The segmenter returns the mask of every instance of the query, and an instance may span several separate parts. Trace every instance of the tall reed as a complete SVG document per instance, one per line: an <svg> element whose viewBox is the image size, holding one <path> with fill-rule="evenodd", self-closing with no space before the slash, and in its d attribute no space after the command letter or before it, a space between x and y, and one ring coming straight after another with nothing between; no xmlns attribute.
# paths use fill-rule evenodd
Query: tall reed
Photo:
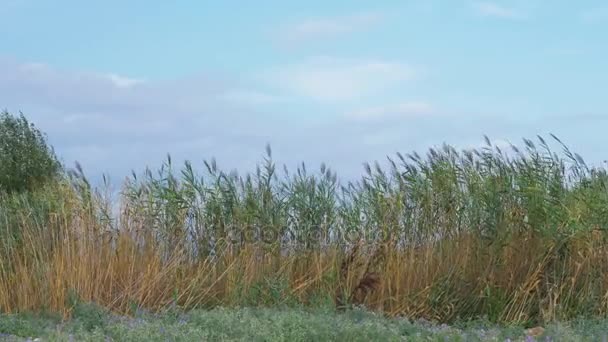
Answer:
<svg viewBox="0 0 608 342"><path fill-rule="evenodd" d="M446 321L483 316L498 322L527 322L570 318L581 315L605 315L608 311L608 248L605 243L608 218L608 176L605 169L591 168L553 136L561 151L557 154L541 136L537 142L525 139L523 146L505 151L489 142L481 149L459 151L447 145L429 150L425 157L415 153L388 158L388 169L376 163L365 165L361 180L343 184L327 165L313 172L303 164L293 171L278 171L269 149L255 172L243 175L222 171L213 160L206 162L203 174L197 174L189 162L176 169L169 156L160 170L134 174L124 184L117 213L110 197L90 186L79 167L65 182L23 195L3 195L0 200L0 264L0 310L8 312L46 309L70 314L70 294L126 314L136 309L158 310L178 305L184 308L241 305L311 305L322 302L341 307L358 303L386 313Z"/></svg>

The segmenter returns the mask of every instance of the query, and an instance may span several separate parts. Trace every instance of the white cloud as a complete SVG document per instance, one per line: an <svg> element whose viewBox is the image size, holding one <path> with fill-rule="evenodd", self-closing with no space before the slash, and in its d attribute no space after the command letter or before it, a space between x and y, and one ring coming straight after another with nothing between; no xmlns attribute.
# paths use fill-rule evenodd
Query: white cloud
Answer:
<svg viewBox="0 0 608 342"><path fill-rule="evenodd" d="M412 101L363 109L352 117L319 116L319 120L309 120L311 99L288 96L289 104L261 108L257 105L284 101L284 97L267 94L261 84L245 84L201 76L169 81L146 80L127 87L115 83L105 74L56 69L44 64L11 63L0 59L0 108L15 112L20 110L48 135L57 152L69 167L78 159L94 182L102 172L111 173L113 181L119 180L133 169L140 171L147 165L157 167L169 151L176 165L183 159L191 159L195 166L202 167L202 160L216 156L223 169L238 168L242 173L253 170L254 163L261 160L266 142L271 144L277 165L285 163L292 166L301 161L313 166L325 161L342 176L353 180L361 174L361 162L381 160L388 154L415 150L424 153L427 147L442 142L470 142L471 137L480 137L485 133L492 137L518 136L533 137L538 127L553 131L561 137L559 127L564 127L563 132L599 131L603 127L596 119L567 121L553 117L527 122L520 117L496 116L476 116L441 107L441 113L428 103ZM280 69L290 75L318 69L323 70L312 78L323 85L323 91L330 93L344 85L344 89L337 91L339 98L367 95L393 84L411 79L412 68L399 63L365 61L318 60ZM315 106L324 113L342 114L346 104ZM297 83L298 94L335 98L336 94L321 94ZM601 155L597 139L590 139L586 144ZM348 104L348 108L360 105L358 96ZM372 99L377 103L386 99L379 96ZM368 98L360 103L371 103ZM288 76L286 82L294 82ZM598 134L586 134L594 138Z"/></svg>
<svg viewBox="0 0 608 342"><path fill-rule="evenodd" d="M281 30L281 38L289 42L300 42L306 40L324 39L350 33L369 28L381 22L384 18L383 14L375 12L367 12L347 16L318 18L311 18L289 25Z"/></svg>
<svg viewBox="0 0 608 342"><path fill-rule="evenodd" d="M353 111L347 113L346 117L354 120L365 121L388 119L397 119L423 117L435 113L434 107L428 103L424 102L405 102L394 105L379 106L366 108Z"/></svg>
<svg viewBox="0 0 608 342"><path fill-rule="evenodd" d="M237 87L222 80L202 76L170 81L144 81L120 75L57 69L42 63L23 63L0 58L0 108L14 112L23 111L28 118L49 135L49 139L69 167L76 160L85 161L87 170L93 170L95 174L106 171L119 175L127 173L132 168L140 170L147 164L155 164L170 151L177 160L181 157L199 160L216 155L239 155L233 159L238 163L246 158L245 154L263 150L267 138L274 127L267 128L264 114L256 113L248 103L269 101L272 97L245 88ZM201 138L207 139L203 145Z"/></svg>
<svg viewBox="0 0 608 342"><path fill-rule="evenodd" d="M298 105L307 106L312 102L307 98L287 97L290 106L260 110L259 104L285 99L265 94L259 86L246 86L204 77L167 81L147 80L128 87L118 85L105 74L56 69L44 64L27 64L0 60L0 106L14 112L21 110L39 127L48 134L50 141L66 165L71 166L75 160L81 161L87 173L95 182L103 171L109 173L114 181L119 181L133 169L140 172L147 164L155 168L170 152L176 165L183 159L191 159L195 166L202 167L202 160L215 157L224 169L238 168L242 173L253 170L254 163L261 160L266 143L271 143L276 163L293 165L304 160L309 166L327 162L347 178L359 175L362 162L382 158L399 146L410 146L423 138L428 139L429 130L412 121L385 122L381 120L370 122L360 122L335 117L313 122L308 120L306 109L299 110ZM368 83L385 85L387 80L409 78L410 68L396 63L376 62L349 62L331 60L288 69L302 73L321 64L323 72L316 74L315 81L333 83L329 88L341 86L345 82L363 83L354 87L356 95L368 90ZM422 123L436 129L445 123ZM284 117L286 109L296 114ZM443 136L446 132L439 131L435 136Z"/></svg>
<svg viewBox="0 0 608 342"><path fill-rule="evenodd" d="M365 97L403 82L411 80L417 75L417 71L412 67L404 63L372 60L364 61L343 60L330 58L317 58L303 63L269 70L265 77L268 81L284 91L288 91L297 96L305 97L319 101L345 101Z"/></svg>
<svg viewBox="0 0 608 342"><path fill-rule="evenodd" d="M143 80L135 79L122 76L115 74L108 74L104 76L106 77L112 81L114 85L120 88L129 88L135 86L135 85L143 83Z"/></svg>
<svg viewBox="0 0 608 342"><path fill-rule="evenodd" d="M484 16L496 17L506 19L522 19L526 16L521 12L513 8L508 7L492 2L475 2L473 5L474 9L480 14Z"/></svg>

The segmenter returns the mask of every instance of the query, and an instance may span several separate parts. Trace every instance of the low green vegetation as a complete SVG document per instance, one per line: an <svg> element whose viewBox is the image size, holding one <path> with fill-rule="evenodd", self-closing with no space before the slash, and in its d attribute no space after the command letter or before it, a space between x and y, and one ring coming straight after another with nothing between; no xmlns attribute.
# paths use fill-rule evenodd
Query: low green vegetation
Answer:
<svg viewBox="0 0 608 342"><path fill-rule="evenodd" d="M608 338L608 322L591 320L549 324L543 333L533 337L522 326L498 326L487 322L477 321L450 326L423 321L412 321L396 318L386 318L376 314L357 309L340 314L332 310L312 309L274 309L254 308L198 310L185 313L171 312L160 315L140 313L133 317L123 317L109 314L102 309L92 306L75 312L72 320L62 321L59 317L22 315L0 316L0 339L11 341L24 341L37 338L41 341L351 341L529 341L533 338L549 341L601 341Z"/></svg>

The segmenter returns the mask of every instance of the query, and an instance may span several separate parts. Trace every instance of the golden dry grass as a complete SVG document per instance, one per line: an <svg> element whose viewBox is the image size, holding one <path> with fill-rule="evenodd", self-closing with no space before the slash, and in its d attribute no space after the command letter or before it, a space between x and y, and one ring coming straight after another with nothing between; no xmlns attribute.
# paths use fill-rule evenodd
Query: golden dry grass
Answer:
<svg viewBox="0 0 608 342"><path fill-rule="evenodd" d="M326 249L283 253L264 244L249 244L238 249L226 248L213 257L193 259L186 250L178 248L169 251L149 235L123 230L109 236L94 228L95 223L87 216L55 220L51 231L23 228L25 242L20 248L5 251L3 267L0 271L0 311L7 312L49 310L69 315L69 295L74 292L81 300L93 302L118 312L129 313L133 305L150 310L161 310L176 305L184 308L241 305L244 297L256 288L261 291L272 291L270 280L283 280L285 285L277 290L273 303L265 302L261 293L249 303L262 305L295 302L307 304L320 294L332 297L341 305L348 303L361 304L389 315L400 315L446 321L487 313L502 322L526 322L537 319L548 320L570 318L580 310L598 315L608 313L608 247L604 242L606 235L599 231L575 234L562 243L569 252L560 257L554 242L531 233L522 233L509 239L508 243L499 249L471 234L467 234L414 248L399 248L388 245L356 245L350 248L335 245Z"/></svg>

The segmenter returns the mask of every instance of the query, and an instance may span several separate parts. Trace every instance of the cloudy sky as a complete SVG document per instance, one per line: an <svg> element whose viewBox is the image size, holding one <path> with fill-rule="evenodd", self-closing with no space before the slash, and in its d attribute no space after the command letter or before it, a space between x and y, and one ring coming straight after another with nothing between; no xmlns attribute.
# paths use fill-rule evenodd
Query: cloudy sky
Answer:
<svg viewBox="0 0 608 342"><path fill-rule="evenodd" d="M480 145L485 133L494 141L519 143L521 138L554 133L595 165L608 158L604 148L608 143L608 6L604 1L528 0L472 1L464 0L372 1L165 1L152 4L148 1L0 0L0 108L24 113L49 135L50 141L68 167L78 160L92 178L108 172L114 181L146 166L158 166L169 152L175 160L189 159L199 166L203 159L216 158L220 166L247 171L262 157L266 143L271 143L276 161L290 165L303 161L313 165L326 162L346 178L361 174L363 161L381 160L397 152L425 151L429 147L447 142L460 148Z"/></svg>

